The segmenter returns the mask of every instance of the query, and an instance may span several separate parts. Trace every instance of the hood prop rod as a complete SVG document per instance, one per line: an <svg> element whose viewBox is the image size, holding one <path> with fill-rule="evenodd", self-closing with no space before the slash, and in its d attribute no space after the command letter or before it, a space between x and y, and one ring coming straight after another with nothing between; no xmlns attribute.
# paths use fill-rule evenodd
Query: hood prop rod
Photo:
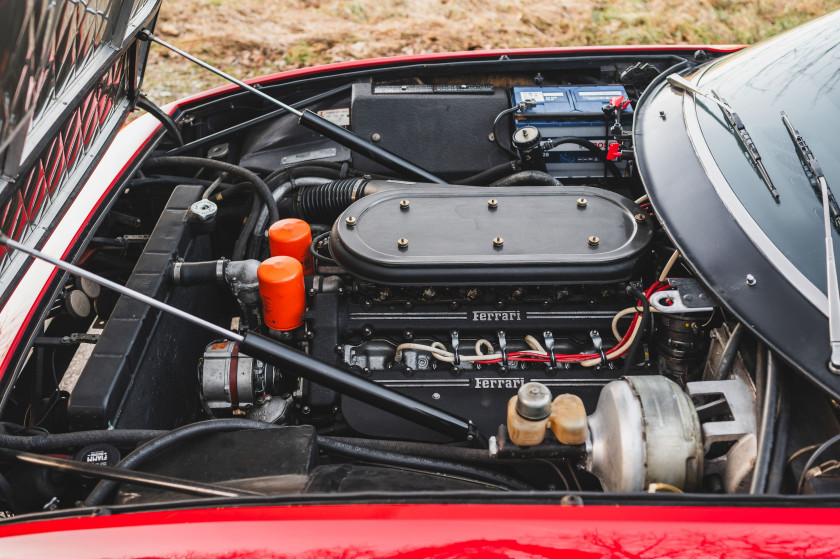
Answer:
<svg viewBox="0 0 840 559"><path fill-rule="evenodd" d="M149 29L143 29L139 35L140 39L150 41L158 44L181 56L207 70L281 108L298 117L299 123L356 152L399 173L406 173L416 180L439 184L447 184L443 180L428 171L381 147L371 144L353 133L319 116L315 113L307 109L300 111L257 89L211 65L170 44L156 36Z"/></svg>
<svg viewBox="0 0 840 559"><path fill-rule="evenodd" d="M64 270L191 323L222 337L239 343L242 352L271 364L283 370L331 389L458 440L477 441L478 431L474 424L429 405L399 393L387 387L320 361L302 352L284 345L268 337L249 331L244 336L150 297L69 263L17 242L0 232L0 245L17 250Z"/></svg>

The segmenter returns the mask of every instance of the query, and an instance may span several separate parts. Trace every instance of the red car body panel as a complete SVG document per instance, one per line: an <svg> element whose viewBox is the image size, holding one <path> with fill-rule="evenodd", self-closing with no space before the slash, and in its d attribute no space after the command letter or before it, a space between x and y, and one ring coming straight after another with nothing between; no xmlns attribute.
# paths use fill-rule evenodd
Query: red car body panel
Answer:
<svg viewBox="0 0 840 559"><path fill-rule="evenodd" d="M245 558L256 557L353 558L442 558L472 556L507 558L542 557L594 558L599 557L653 558L666 557L840 557L840 510L732 508L488 505L323 505L209 509L141 513L35 522L0 528L0 555L7 557L44 557L68 559L98 557L124 557Z"/></svg>

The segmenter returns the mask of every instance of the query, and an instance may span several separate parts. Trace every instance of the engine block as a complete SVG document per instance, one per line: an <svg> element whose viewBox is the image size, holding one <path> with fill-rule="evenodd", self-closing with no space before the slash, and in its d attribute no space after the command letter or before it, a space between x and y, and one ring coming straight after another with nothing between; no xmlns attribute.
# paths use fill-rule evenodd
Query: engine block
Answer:
<svg viewBox="0 0 840 559"><path fill-rule="evenodd" d="M505 355L533 349L533 342L562 354L592 353L615 344L610 324L617 311L633 303L618 285L431 288L397 288L358 282L331 293L315 293L308 320L313 336L310 342L311 353L423 402L472 419L482 433L492 433L504 422L507 402L526 382L539 381L558 393L571 392L581 396L588 411L594 410L601 387L620 376L610 362L590 368L568 363L541 363L503 359L494 364L474 363L460 357L501 352ZM339 405L345 419L354 430L365 435L435 440L439 435L383 411L308 383L305 387L305 400L313 408ZM450 362L439 359L427 348L436 342L459 357Z"/></svg>

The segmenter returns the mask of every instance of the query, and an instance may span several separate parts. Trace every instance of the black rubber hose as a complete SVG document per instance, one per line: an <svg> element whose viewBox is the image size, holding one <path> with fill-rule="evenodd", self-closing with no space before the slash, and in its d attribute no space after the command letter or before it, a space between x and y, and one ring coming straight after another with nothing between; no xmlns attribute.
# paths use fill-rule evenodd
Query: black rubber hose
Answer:
<svg viewBox="0 0 840 559"><path fill-rule="evenodd" d="M291 167L284 167L276 170L266 177L265 182L272 188L280 183L303 176L316 176L325 178L336 179L340 178L342 164L327 162L316 164L312 161L305 164L301 164Z"/></svg>
<svg viewBox="0 0 840 559"><path fill-rule="evenodd" d="M549 174L541 171L533 170L523 170L496 181L489 186L562 186L559 181Z"/></svg>
<svg viewBox="0 0 840 559"><path fill-rule="evenodd" d="M634 364L646 330L650 321L650 308L648 300L644 293L637 289L628 287L628 291L642 303L643 309L640 326L628 352L625 357L623 375L629 375L631 366Z"/></svg>
<svg viewBox="0 0 840 559"><path fill-rule="evenodd" d="M296 213L299 218L309 222L322 223L332 223L350 204L361 196L365 186L370 181L367 179L352 178L333 181L320 185L301 189L296 202Z"/></svg>
<svg viewBox="0 0 840 559"><path fill-rule="evenodd" d="M774 495L781 494L783 485L785 468L787 461L787 451L789 432L790 410L790 399L784 396L787 392L787 379L783 371L779 370L778 381L779 403L778 416L776 420L776 431L774 439L773 450L765 493Z"/></svg>
<svg viewBox="0 0 840 559"><path fill-rule="evenodd" d="M253 429L277 428L277 426L254 420L240 419L216 419L191 424L177 428L151 440L131 453L118 463L116 467L127 469L134 469L172 447L189 439L214 433ZM85 501L85 506L99 506L104 502L117 486L119 482L108 480L102 480L93 489Z"/></svg>
<svg viewBox="0 0 840 559"><path fill-rule="evenodd" d="M256 194L268 208L270 218L272 223L279 220L279 214L271 196L271 192L265 182L261 179L253 172L238 166L226 162L197 157L181 156L165 156L151 159L145 163L149 166L182 165L190 166L205 167L211 168L244 178L247 181L252 185Z"/></svg>
<svg viewBox="0 0 840 559"><path fill-rule="evenodd" d="M750 487L750 494L762 494L766 492L771 460L773 454L774 438L776 424L778 397L778 365L772 353L767 349L764 368L757 373L764 376L764 393L760 424L759 425L757 454Z"/></svg>
<svg viewBox="0 0 840 559"><path fill-rule="evenodd" d="M156 175L151 177L134 178L128 183L132 187L139 187L157 184L195 184L209 186L215 181L211 180L191 178L189 177L166 175ZM233 185L229 183L221 183L218 187L219 189L232 187Z"/></svg>
<svg viewBox="0 0 840 559"><path fill-rule="evenodd" d="M581 146L594 155L602 162L606 165L611 174L615 177L622 178L621 172L615 164L615 163L607 159L606 153L591 141L585 138L575 137L562 137L549 140L553 147L565 144L572 144Z"/></svg>
<svg viewBox="0 0 840 559"><path fill-rule="evenodd" d="M419 470L424 470L467 478L510 490L534 490L531 486L513 477L483 468L478 468L458 463L417 456L409 456L367 448L324 437L319 437L318 442L319 448L329 453L334 453L360 460Z"/></svg>
<svg viewBox="0 0 840 559"><path fill-rule="evenodd" d="M327 437L319 436L319 441L326 439L338 443L348 444L372 450L380 451L403 455L421 456L432 459L438 459L475 464L502 465L498 460L490 456L486 449L469 448L449 445L408 441L338 437Z"/></svg>
<svg viewBox="0 0 840 559"><path fill-rule="evenodd" d="M453 182L453 184L461 185L482 186L486 186L490 183L510 175L517 172L521 169L518 161L511 161L494 166L479 173Z"/></svg>
<svg viewBox="0 0 840 559"><path fill-rule="evenodd" d="M184 262L176 264L172 271L172 277L175 285L182 286L190 286L214 284L219 280L218 274L219 264L218 259L213 261L195 262Z"/></svg>
<svg viewBox="0 0 840 559"><path fill-rule="evenodd" d="M68 449L79 448L96 443L106 443L121 448L129 448L169 432L158 430L127 430L115 429L111 430L81 431L77 432L31 436L0 434L0 447L9 449L36 452L56 452Z"/></svg>
<svg viewBox="0 0 840 559"><path fill-rule="evenodd" d="M251 209L241 229L234 246L231 256L231 260L240 260L244 259L248 241L253 231L260 212L263 206L259 198L255 196L252 201ZM273 207L276 213L276 206L272 203L269 207Z"/></svg>
<svg viewBox="0 0 840 559"><path fill-rule="evenodd" d="M336 262L333 258L325 256L319 253L317 249L319 243L326 239L330 237L330 231L327 231L320 234L315 237L310 245L309 250L313 257L329 265L336 265Z"/></svg>
<svg viewBox="0 0 840 559"><path fill-rule="evenodd" d="M145 97L145 94L141 94L137 97L136 106L146 111L153 116L160 122L173 138L178 146L183 146L184 142L181 134L174 120L164 111Z"/></svg>
<svg viewBox="0 0 840 559"><path fill-rule="evenodd" d="M740 344L743 330L741 324L742 323L738 323L733 330L727 343L720 361L714 373L714 378L709 380L724 380L729 373L735 360Z"/></svg>

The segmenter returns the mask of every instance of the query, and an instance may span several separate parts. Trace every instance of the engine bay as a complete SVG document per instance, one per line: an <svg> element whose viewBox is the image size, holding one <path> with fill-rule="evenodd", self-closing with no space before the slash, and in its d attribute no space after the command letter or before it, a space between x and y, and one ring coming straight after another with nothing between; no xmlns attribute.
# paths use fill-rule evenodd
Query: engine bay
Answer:
<svg viewBox="0 0 840 559"><path fill-rule="evenodd" d="M73 460L114 466L154 435L168 441L128 465L142 472L226 488L243 495L491 490L638 493L748 493L755 477L766 376L774 364L765 347L725 311L677 252L656 216L635 166L632 141L633 114L645 88L671 68L696 62L688 55L625 56L580 59L500 61L474 67L401 68L280 85L274 93L441 179L433 183L397 170L304 126L294 114L272 113L241 92L204 102L175 116L184 144L167 135L124 185L77 263L89 271L237 334L223 338L177 316L72 275L58 295L3 414L5 436L31 435L33 448L74 451ZM4 470L18 512L54 506L148 503L189 498L189 494L130 480L48 475L44 469L19 464ZM807 401L835 425L830 403L810 386L790 388L790 400ZM81 433L110 433L83 446Z"/></svg>

